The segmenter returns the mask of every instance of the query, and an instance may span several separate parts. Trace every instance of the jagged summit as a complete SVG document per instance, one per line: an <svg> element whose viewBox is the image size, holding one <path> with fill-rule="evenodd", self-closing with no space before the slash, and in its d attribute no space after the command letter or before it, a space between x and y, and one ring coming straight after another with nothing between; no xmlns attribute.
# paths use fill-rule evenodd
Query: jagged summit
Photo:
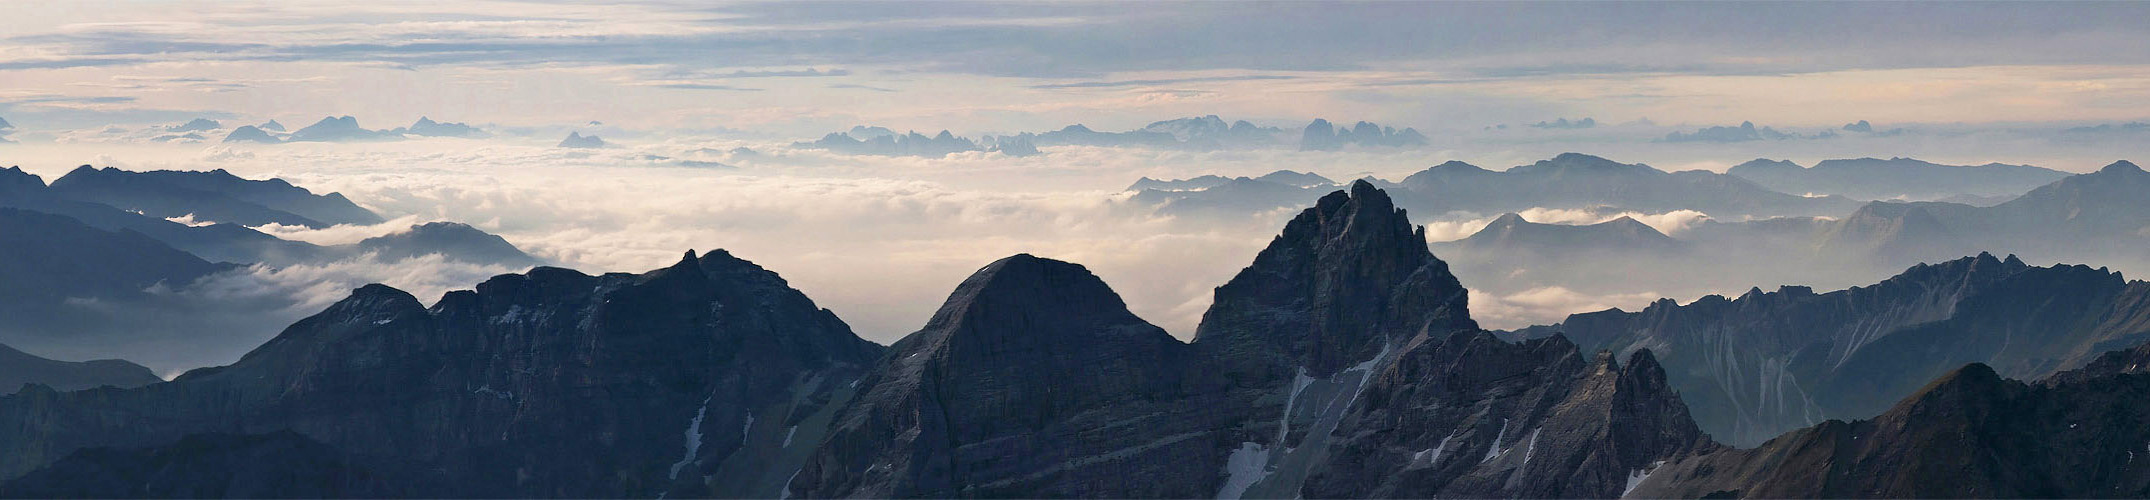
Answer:
<svg viewBox="0 0 2150 500"><path fill-rule="evenodd" d="M1216 298L1197 331L1196 342L1232 353L1223 357L1237 363L1245 376L1279 376L1296 365L1319 377L1346 366L1365 360L1391 342L1399 342L1423 330L1476 329L1467 312L1464 289L1445 265L1428 251L1423 228L1415 228L1386 192L1362 180L1353 182L1347 191L1332 192L1294 218L1249 267L1216 291Z"/></svg>

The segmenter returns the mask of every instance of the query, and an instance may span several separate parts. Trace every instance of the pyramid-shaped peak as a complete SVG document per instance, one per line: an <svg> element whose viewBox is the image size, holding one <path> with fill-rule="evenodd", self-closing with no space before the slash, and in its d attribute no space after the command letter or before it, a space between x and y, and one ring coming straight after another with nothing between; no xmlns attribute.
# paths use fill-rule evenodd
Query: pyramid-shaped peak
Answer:
<svg viewBox="0 0 2150 500"><path fill-rule="evenodd" d="M2131 162L2126 160L2119 160L2100 169L2097 173L2104 174L2141 174L2146 172L2143 169Z"/></svg>
<svg viewBox="0 0 2150 500"><path fill-rule="evenodd" d="M1361 179L1347 189L1332 192L1288 222L1279 236L1257 255L1253 263L1219 289L1196 334L1197 346L1228 352L1236 361L1227 371L1250 377L1285 377L1301 367L1312 376L1324 376L1370 358L1388 343L1398 342L1427 329L1441 334L1459 328L1475 328L1465 305L1465 291L1447 267L1429 252L1423 230L1412 225L1404 210L1395 207L1388 193Z"/></svg>

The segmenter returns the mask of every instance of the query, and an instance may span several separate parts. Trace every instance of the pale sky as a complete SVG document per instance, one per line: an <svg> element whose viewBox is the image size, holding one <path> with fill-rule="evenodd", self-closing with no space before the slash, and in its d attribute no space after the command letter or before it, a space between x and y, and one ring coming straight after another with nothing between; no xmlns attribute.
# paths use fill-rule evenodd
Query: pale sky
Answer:
<svg viewBox="0 0 2150 500"><path fill-rule="evenodd" d="M276 234L325 244L346 243L437 219L471 223L551 263L591 272L638 272L671 264L685 250L727 249L776 271L873 340L888 343L923 324L948 290L979 266L1019 251L1086 264L1119 291L1137 314L1183 337L1191 334L1214 289L1245 265L1294 210L1254 214L1241 224L1193 224L1120 204L1134 179L1257 174L1288 168L1345 180L1370 175L1394 179L1451 159L1500 170L1573 150L1670 170L1724 168L1756 157L1795 160L1905 156L1954 164L2023 163L2082 173L2119 159L2150 160L2150 124L2150 90L2150 3L861 3L624 2L605 6L500 1L352 2L180 1L102 2L0 1L0 120L0 166L19 165L50 180L83 163L131 169L227 170L249 178L279 177L320 192L337 191L393 220L383 225ZM1131 130L1153 121L1212 114L1284 129L1288 141L1313 118L1419 128L1428 146L1303 153L1290 142L1268 148L1204 151L1054 145L1028 158L974 151L933 158L843 155L793 144L861 124L968 136L1047 131L1078 123L1103 131ZM507 270L435 261L253 267L228 289L306 298L221 348L229 358L366 282L390 283L428 300ZM1501 329L1557 321L1568 313L1741 291L1639 281L1630 289L1473 292L1473 316ZM221 143L231 128L275 119L293 130L330 116L353 115L369 130L405 126L422 116L484 127L491 139L423 138L381 142ZM1785 139L1726 142L1663 141L1671 133L1745 123L1782 131ZM1499 213L1411 214L1444 238L1462 238ZM165 140L172 126L199 117L224 122L195 140ZM570 131L603 135L611 148L574 151L553 146ZM1671 232L1707 213L1631 214ZM1534 128L1528 123L1590 117L1591 129ZM1819 284L1824 289L1880 280L1859 275ZM1838 132L1859 119L1872 122L1875 133ZM682 158L736 169L681 167Z"/></svg>
<svg viewBox="0 0 2150 500"><path fill-rule="evenodd" d="M1441 131L1589 116L1607 124L1646 119L1662 124L1830 127L1861 119L1878 123L2125 122L2150 116L2150 3L1391 3L1357 4L1275 3L777 3L634 2L602 7L518 2L121 2L15 1L0 7L0 115L24 129L78 128L115 123L173 122L198 116L308 123L325 115L354 115L381 129L427 116L446 121L534 127L599 122L644 130L721 130L804 137L861 123L969 134L1053 129L1075 122L1110 131L1181 116L1212 114L1289 126L1320 115Z"/></svg>

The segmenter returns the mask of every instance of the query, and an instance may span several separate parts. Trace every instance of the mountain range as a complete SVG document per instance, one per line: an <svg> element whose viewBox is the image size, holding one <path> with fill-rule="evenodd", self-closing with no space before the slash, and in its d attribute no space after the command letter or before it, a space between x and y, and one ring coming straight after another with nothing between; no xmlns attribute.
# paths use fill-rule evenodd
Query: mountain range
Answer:
<svg viewBox="0 0 2150 500"><path fill-rule="evenodd" d="M221 169L206 172L161 170L144 172L131 172L109 167L100 169L84 165L53 181L49 187L51 193L68 199L99 203L151 216L170 219L187 216L198 222L226 222L249 226L259 226L273 223L318 228L339 224L369 225L383 222L379 216L353 203L337 192L318 195L280 179L256 180L243 179Z"/></svg>
<svg viewBox="0 0 2150 500"><path fill-rule="evenodd" d="M1216 292L1191 341L1180 341L1131 313L1109 285L1081 265L1023 254L991 262L963 281L921 329L886 347L867 342L774 273L722 251L688 252L675 265L641 274L590 275L549 266L496 277L425 306L407 292L373 284L297 323L229 366L197 369L162 384L63 391L36 384L0 399L0 496L111 495L649 497L1426 497L2139 496L2150 491L2131 454L2150 439L2150 374L2142 374L2146 285L2080 266L2034 267L1989 255L1915 268L1878 286L1819 295L1795 289L1569 320L1555 334L1511 340L1478 327L1464 286L1387 192L1364 180L1319 197ZM1838 372L1844 389L1886 393L1911 380L1906 396L1868 422L1820 421L1748 449L1720 444L1695 423L1727 410L1691 384L1695 366L1728 366L1727 385L1758 381L1763 401L1791 401L1791 377L1817 366ZM2005 380L1980 358L2009 371L2055 373L2035 386ZM1804 343L1795 333L1836 332ZM1727 352L1738 362L1705 362Z"/></svg>
<svg viewBox="0 0 2150 500"><path fill-rule="evenodd" d="M0 391L11 393L29 384L60 391L70 391L107 386L123 388L138 387L163 381L145 367L122 360L97 360L78 362L63 362L31 355L5 345L0 345Z"/></svg>
<svg viewBox="0 0 2150 500"><path fill-rule="evenodd" d="M1737 165L1727 170L1728 174L1750 180L1775 191L1794 194L1817 193L1835 194L1864 200L1905 200L1920 201L1939 200L1956 196L2015 196L2070 175L2059 171L2025 165L1988 164L1972 166L1943 165L1909 158L1860 158L1824 160L1808 168L1788 161L1759 159Z"/></svg>
<svg viewBox="0 0 2150 500"><path fill-rule="evenodd" d="M1684 209L1701 211L1715 217L1733 220L1756 217L1835 215L1851 212L1859 202L1839 196L1806 197L1775 192L1739 177L1703 171L1666 172L1641 164L1624 164L1591 155L1564 153L1553 158L1497 172L1459 161L1446 162L1416 173L1387 186L1394 191L1399 204L1422 213L1440 214L1459 211L1482 213L1518 212L1534 208L1597 209L1607 207L1658 213ZM1139 193L1135 198L1163 213L1194 214L1216 207L1257 207L1264 209L1298 206L1317 189L1277 183L1272 186L1235 186L1228 190L1211 189ZM1244 215L1242 211L1214 215Z"/></svg>
<svg viewBox="0 0 2150 500"><path fill-rule="evenodd" d="M1348 146L1369 147L1408 147L1424 145L1429 141L1412 127L1399 130L1364 121L1360 121L1348 128L1337 127L1324 119L1316 119L1303 129L1299 147L1303 151L1330 151L1342 149Z"/></svg>
<svg viewBox="0 0 2150 500"><path fill-rule="evenodd" d="M2150 414L2150 374L2141 373L2140 365L2101 364L2063 373L2031 384L2005 379L1985 364L1972 364L1943 375L1873 419L1850 421L1832 420L1786 434L1752 449L1730 449L1662 465L1634 483L1630 498L2033 498L2142 497L2150 494L2150 474L2132 462L2149 452L2150 432L2143 417ZM2140 347L2113 357L2141 356Z"/></svg>
<svg viewBox="0 0 2150 500"><path fill-rule="evenodd" d="M1359 182L1300 214L1246 271L1221 288L1193 343L1182 343L1130 314L1107 286L1078 265L1021 255L993 263L963 283L924 329L885 349L863 341L773 274L718 251L642 275L591 276L553 267L497 277L470 291L451 292L429 309L396 289L372 285L292 327L229 367L200 369L151 387L60 392L38 387L0 399L0 493L30 492L79 470L139 470L232 434L269 435L287 430L324 445L366 474L405 489L367 494L440 496L1038 496L1264 496L1301 491L1327 496L1467 495L1612 496L1624 489L1629 472L1713 446L1695 428L1646 352L1623 366L1604 355L1591 360L1562 339L1510 344L1474 327L1463 290L1383 192ZM282 473L254 467L202 476ZM1450 373L1434 391L1424 374Z"/></svg>
<svg viewBox="0 0 2150 500"><path fill-rule="evenodd" d="M2094 172L2065 177L1988 208L1947 202L1874 202L1860 208L1820 235L1819 252L1836 255L1868 254L1886 264L1900 266L1953 254L1960 255L1982 251L2008 252L2058 260L2138 263L2150 261L2150 211L2150 174L2128 161L2118 161Z"/></svg>
<svg viewBox="0 0 2150 500"><path fill-rule="evenodd" d="M1214 114L1152 122L1138 129L1119 131L1100 131L1082 124L1074 124L1052 131L983 136L974 140L944 131L934 137L914 132L900 133L884 127L859 125L847 131L830 133L818 140L794 142L793 147L827 150L846 154L867 155L939 157L963 151L997 151L1013 156L1034 155L1038 146L1083 146L1195 151L1245 150L1296 146L1305 151L1330 151L1353 147L1413 147L1425 145L1428 140L1413 128L1397 129L1363 121L1341 128L1319 118L1303 129L1295 144L1287 130L1239 120L1228 122Z"/></svg>
<svg viewBox="0 0 2150 500"><path fill-rule="evenodd" d="M1929 381L1967 363L1984 363L2008 378L2038 378L2085 364L2104 352L2150 342L2150 283L2124 280L2118 273L2081 266L2034 267L2010 255L2004 259L1983 254L1937 264L1922 264L1876 284L1820 294L1804 286L1786 286L1769 293L1755 288L1736 298L1710 295L1681 306L1667 298L1637 312L1614 310L1571 315L1560 324L1526 330L1526 337L1559 332L1586 348L1619 352L1654 351L1668 370L1670 383L1696 408L1695 418L1706 431L1736 445L1754 445L1784 432L1828 419L1876 415Z"/></svg>
<svg viewBox="0 0 2150 500"><path fill-rule="evenodd" d="M258 125L240 126L227 133L222 142L227 143L249 142L270 144L288 142L356 142L402 140L408 137L450 137L479 139L491 137L492 134L480 128L462 123L433 121L428 117L422 117L409 126L382 130L366 129L360 126L356 118L351 116L329 116L313 124L286 134L284 126L274 120Z"/></svg>

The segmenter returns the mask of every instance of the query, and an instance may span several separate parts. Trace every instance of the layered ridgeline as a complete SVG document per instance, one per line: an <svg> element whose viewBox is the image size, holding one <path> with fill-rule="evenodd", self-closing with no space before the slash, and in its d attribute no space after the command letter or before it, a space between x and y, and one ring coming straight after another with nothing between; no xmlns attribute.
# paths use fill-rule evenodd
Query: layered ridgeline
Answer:
<svg viewBox="0 0 2150 500"><path fill-rule="evenodd" d="M125 360L97 360L78 362L57 361L28 354L5 345L0 345L0 394L12 393L28 384L35 384L55 390L70 391L104 386L125 387L137 387L162 381L147 368Z"/></svg>
<svg viewBox="0 0 2150 500"><path fill-rule="evenodd" d="M1824 422L1771 440L1754 449L1727 449L1663 465L1641 480L1630 496L1641 498L2140 498L2150 495L2150 376L2143 372L2144 346L2102 357L2099 362L2030 384L2004 379L1987 365L1973 364L1948 373L1871 420Z"/></svg>
<svg viewBox="0 0 2150 500"><path fill-rule="evenodd" d="M1877 284L1824 293L1790 285L1768 293L1756 288L1737 298L1710 295L1683 306L1666 298L1638 312L1615 310L1571 315L1561 324L1524 330L1533 336L1561 332L1586 348L1619 352L1654 351L1667 368L1671 384L1694 409L1697 422L1711 434L1734 444L1753 445L1787 431L1832 418L1861 418L1876 415L1936 377L1973 362L1984 363L2008 378L2037 378L2086 363L2101 353L2150 341L2150 283L2125 281L2119 273L2077 265L2031 266L2011 255L2004 259L1982 254L1937 264L1916 266Z"/></svg>
<svg viewBox="0 0 2150 500"><path fill-rule="evenodd" d="M1747 179L1773 190L1794 194L1817 193L1838 194L1858 199L1879 200L1897 199L1919 201L2015 196L2070 175L2063 172L2034 166L1993 163L1971 166L1944 165L1910 158L1859 158L1825 160L1808 167L1781 160L1757 159L1731 167L1726 173Z"/></svg>
<svg viewBox="0 0 2150 500"><path fill-rule="evenodd" d="M101 169L84 165L51 182L49 189L54 195L74 200L99 203L160 218L190 217L194 221L232 223L248 226L259 226L272 223L317 228L338 224L368 225L383 222L381 217L353 203L338 192L318 195L280 179L258 180L243 179L221 169L205 172L164 170L143 172L131 172L109 167Z"/></svg>
<svg viewBox="0 0 2150 500"><path fill-rule="evenodd" d="M1126 497L1462 496L1605 497L1618 495L1651 466L1717 448L1693 426L1650 354L1587 356L1559 337L1508 344L1477 328L1466 309L1466 292L1384 193L1363 182L1327 196L1292 221L1253 264L1222 288L1192 343L1182 343L1127 312L1117 295L1081 266L1024 255L994 262L963 283L925 328L884 350L865 342L769 272L718 252L643 275L590 276L551 267L495 278L471 291L451 292L430 309L400 291L374 285L298 324L236 363L142 388L57 392L41 387L0 399L0 479L0 494L53 494L71 478L161 477L141 471L202 454L200 443L232 442L342 477L375 478L325 490L233 489L231 482L289 476L277 468L205 472L192 492L416 496L1081 496Z"/></svg>
<svg viewBox="0 0 2150 500"><path fill-rule="evenodd" d="M1842 196L1805 196L1774 191L1744 178L1700 170L1668 172L1643 164L1627 164L1580 153L1565 153L1555 157L1497 172L1459 161L1449 161L1410 175L1399 182L1374 181L1393 192L1398 203L1419 213L1442 214L1456 211L1487 214L1524 211L1535 208L1595 209L1606 207L1654 213L1694 209L1724 220L1782 216L1837 216L1854 210L1859 202ZM1320 188L1296 183L1237 179L1205 189L1139 189L1132 201L1168 214L1242 216L1248 211L1300 206Z"/></svg>
<svg viewBox="0 0 2150 500"><path fill-rule="evenodd" d="M1962 255L1981 250L2016 253L2060 260L2112 262L2139 264L2150 263L2150 174L2129 161L2118 161L2097 171L2063 178L2000 204L1986 207L1944 202L1877 202L1866 205L1827 229L1818 245L1821 253L1870 255L1885 262L1902 265L1947 255Z"/></svg>
<svg viewBox="0 0 2150 500"><path fill-rule="evenodd" d="M1393 496L1616 496L1636 470L1712 446L1691 424L1647 353L1622 368L1608 356L1592 360L1558 338L1510 345L1476 328L1465 306L1465 292L1385 193L1361 182L1325 197L1292 221L1253 264L1220 289L1193 342L1183 345L1131 314L1109 288L1080 266L1022 255L996 262L964 282L925 329L898 342L860 386L861 395L785 491L807 497L994 496L1198 497Z"/></svg>
<svg viewBox="0 0 2150 500"><path fill-rule="evenodd" d="M106 231L136 233L212 262L291 264L344 259L371 254L389 261L417 255L438 254L449 260L520 267L539 262L502 239L461 223L432 223L416 225L407 230L353 244L325 246L281 239L249 227L270 224L317 227L339 224L378 224L383 219L337 193L318 195L280 179L247 180L221 170L205 172L177 171L131 172L117 169L83 166L47 185L42 178L15 167L0 169L0 207L69 217L83 225Z"/></svg>
<svg viewBox="0 0 2150 500"><path fill-rule="evenodd" d="M498 276L469 291L450 292L429 309L402 291L374 284L289 328L233 365L198 370L150 387L58 392L37 385L0 401L0 477L14 478L59 461L61 469L29 474L31 484L0 485L0 494L33 494L37 478L66 473L68 465L181 455L194 434L269 434L289 430L325 445L388 489L358 491L359 495L422 496L773 496L782 484L724 480L733 477L764 478L798 469L814 433L850 395L850 385L881 351L772 273L720 251L648 273L592 276L554 267ZM248 491L255 496L308 495L318 490ZM117 454L83 448L160 449Z"/></svg>

